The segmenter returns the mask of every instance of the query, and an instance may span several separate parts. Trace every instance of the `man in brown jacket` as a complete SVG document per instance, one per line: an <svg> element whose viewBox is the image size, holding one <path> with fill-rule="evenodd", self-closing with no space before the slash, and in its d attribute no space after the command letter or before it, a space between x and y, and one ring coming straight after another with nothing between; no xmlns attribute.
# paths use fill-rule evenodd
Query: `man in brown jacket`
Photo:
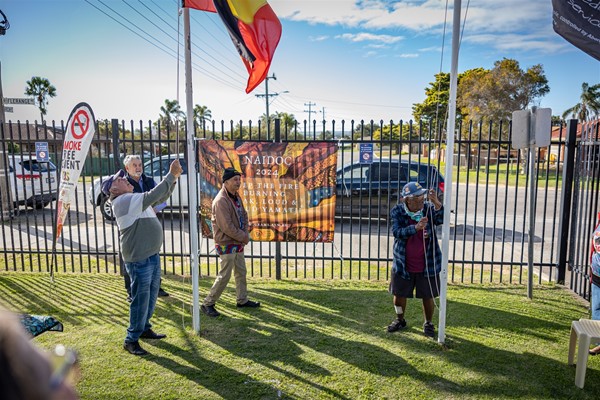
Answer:
<svg viewBox="0 0 600 400"><path fill-rule="evenodd" d="M228 283L232 272L234 272L236 287L237 307L259 307L261 303L248 300L247 295L246 268L243 250L245 245L249 242L248 223L248 216L238 192L241 184L241 173L232 168L225 168L223 176L223 185L220 191L212 202L212 225L216 251L221 261L221 266L216 279L208 295L201 306L201 310L210 317L217 317L221 314L216 310L215 305Z"/></svg>

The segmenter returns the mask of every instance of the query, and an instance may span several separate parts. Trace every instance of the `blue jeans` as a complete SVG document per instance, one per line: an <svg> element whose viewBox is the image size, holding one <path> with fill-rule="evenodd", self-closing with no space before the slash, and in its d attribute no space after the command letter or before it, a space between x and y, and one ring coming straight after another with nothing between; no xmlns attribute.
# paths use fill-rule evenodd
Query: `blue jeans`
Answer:
<svg viewBox="0 0 600 400"><path fill-rule="evenodd" d="M591 294L591 305L592 319L595 320L600 320L600 287L592 283L591 286L592 287Z"/></svg>
<svg viewBox="0 0 600 400"><path fill-rule="evenodd" d="M137 262L125 263L125 267L131 279L131 293L132 301L130 305L130 321L125 342L133 342L137 341L142 333L151 328L150 319L154 312L160 285L160 276L161 272L159 255L156 254L144 260Z"/></svg>

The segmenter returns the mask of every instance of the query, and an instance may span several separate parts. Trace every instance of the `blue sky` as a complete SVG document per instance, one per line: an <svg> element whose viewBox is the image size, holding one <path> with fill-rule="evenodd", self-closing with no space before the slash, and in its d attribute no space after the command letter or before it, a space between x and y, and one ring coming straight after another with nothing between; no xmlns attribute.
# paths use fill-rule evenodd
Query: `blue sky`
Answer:
<svg viewBox="0 0 600 400"><path fill-rule="evenodd" d="M410 120L412 104L424 100L424 90L438 72L450 70L452 9L445 10L446 1L430 0L393 1L385 0L320 0L316 1L272 0L270 4L282 22L283 33L270 70L278 78L269 80L269 93L281 93L271 98L270 111L291 112L300 122L309 118L309 102L311 111L310 119L343 120ZM0 8L8 17L10 28L0 39L0 57L4 97L24 97L25 82L33 76L45 76L57 89L58 96L49 100L47 120L66 120L72 108L80 101L88 102L99 119L156 120L165 99L179 99L185 111L184 64L177 61L177 31L183 32L183 21L177 17L177 0L2 0ZM539 63L543 65L551 90L538 105L551 108L555 116L578 102L582 82L600 83L600 63L571 45L552 31L551 0L472 0L463 2L463 18L466 13L458 66L459 72L476 67L492 68L494 62L505 57L517 59L523 69ZM265 111L265 100L254 95L266 93L264 83L250 94L245 94L246 71L218 17L214 14L191 10L191 17L194 103L208 106L215 120L256 121ZM39 120L39 113L34 106L14 105L14 112L6 115L11 120ZM180 39L180 58L184 54Z"/></svg>

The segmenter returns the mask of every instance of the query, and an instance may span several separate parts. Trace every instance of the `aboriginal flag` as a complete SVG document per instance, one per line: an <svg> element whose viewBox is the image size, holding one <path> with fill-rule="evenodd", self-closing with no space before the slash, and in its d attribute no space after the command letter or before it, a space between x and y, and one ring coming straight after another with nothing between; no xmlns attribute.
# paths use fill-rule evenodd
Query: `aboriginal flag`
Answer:
<svg viewBox="0 0 600 400"><path fill-rule="evenodd" d="M240 55L248 71L249 75L246 92L249 93L257 87L267 76L273 55L281 37L282 27L280 22L266 0L183 0L184 7L188 7L209 12L217 12L224 23L236 48Z"/></svg>

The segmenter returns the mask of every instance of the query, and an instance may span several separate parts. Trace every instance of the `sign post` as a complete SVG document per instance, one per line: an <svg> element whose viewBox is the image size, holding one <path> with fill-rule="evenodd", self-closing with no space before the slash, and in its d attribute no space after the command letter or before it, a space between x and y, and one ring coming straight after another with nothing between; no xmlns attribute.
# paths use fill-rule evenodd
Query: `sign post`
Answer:
<svg viewBox="0 0 600 400"><path fill-rule="evenodd" d="M514 111L512 115L512 147L516 149L528 148L529 171L528 175L529 181L529 203L528 256L528 298L532 300L533 294L532 290L533 280L533 243L535 232L535 216L537 184L536 173L536 148L542 147L546 147L550 145L551 122L551 109L532 107L532 110L524 110Z"/></svg>

